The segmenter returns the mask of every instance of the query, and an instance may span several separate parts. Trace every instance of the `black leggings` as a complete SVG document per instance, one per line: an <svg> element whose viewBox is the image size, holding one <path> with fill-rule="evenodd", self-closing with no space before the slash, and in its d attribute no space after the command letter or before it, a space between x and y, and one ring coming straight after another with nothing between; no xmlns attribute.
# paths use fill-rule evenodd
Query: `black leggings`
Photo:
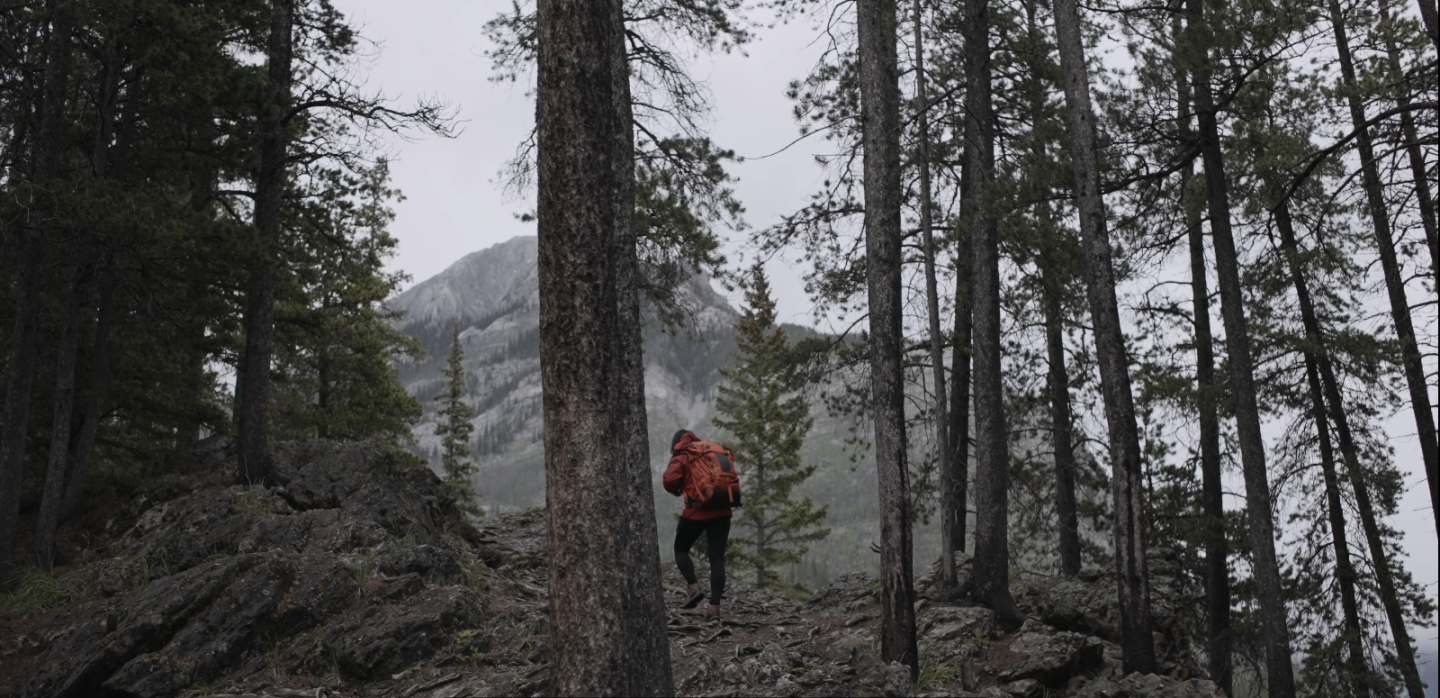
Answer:
<svg viewBox="0 0 1440 698"><path fill-rule="evenodd" d="M702 532L707 534L711 581L710 604L719 605L726 581L725 570L725 554L731 522L730 516L702 521L696 521L684 518L679 519L674 548L676 563L688 583L695 584L697 580L692 559L690 555L690 548L698 539Z"/></svg>

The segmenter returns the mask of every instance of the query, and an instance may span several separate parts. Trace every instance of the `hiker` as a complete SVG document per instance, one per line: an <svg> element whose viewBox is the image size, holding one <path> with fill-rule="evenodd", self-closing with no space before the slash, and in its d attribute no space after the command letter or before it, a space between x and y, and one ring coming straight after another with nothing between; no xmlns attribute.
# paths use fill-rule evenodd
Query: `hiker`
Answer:
<svg viewBox="0 0 1440 698"><path fill-rule="evenodd" d="M694 608L706 596L700 589L689 550L703 532L707 534L710 569L710 604L704 614L704 621L719 620L721 598L725 585L725 557L733 507L740 506L739 483L731 454L721 446L701 440L690 431L681 429L672 436L672 457L663 477L663 486L671 495L684 496L685 507L679 520L674 545L675 562L689 585L685 608Z"/></svg>

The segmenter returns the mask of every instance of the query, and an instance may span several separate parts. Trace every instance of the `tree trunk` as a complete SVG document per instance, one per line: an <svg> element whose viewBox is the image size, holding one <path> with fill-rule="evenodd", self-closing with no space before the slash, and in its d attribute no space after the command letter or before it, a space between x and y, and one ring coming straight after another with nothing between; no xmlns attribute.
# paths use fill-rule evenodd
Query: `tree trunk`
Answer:
<svg viewBox="0 0 1440 698"><path fill-rule="evenodd" d="M1385 203L1378 169L1360 95L1343 16L1338 0L1330 0L1329 7L1343 81L1346 88L1348 105L1360 155L1362 180L1389 297L1392 318L1401 350L1405 377L1411 398L1432 505L1432 519L1440 536L1440 448L1425 379L1422 355L1419 350Z"/></svg>
<svg viewBox="0 0 1440 698"><path fill-rule="evenodd" d="M857 0L860 89L863 119L864 219L869 317L869 342L881 524L881 659L885 662L898 661L910 667L912 679L918 676L918 654L915 627L908 474L905 436L901 277L901 207L899 91L896 42L898 26L895 0Z"/></svg>
<svg viewBox="0 0 1440 698"><path fill-rule="evenodd" d="M246 288L247 303L244 321L245 342L237 394L237 422L238 480L243 484L268 483L272 475L268 449L268 419L275 326L274 310L282 219L283 197L287 181L288 114L292 100L294 0L272 0L272 16L267 46L269 95L262 121L261 159L256 184L254 221L258 247Z"/></svg>
<svg viewBox="0 0 1440 698"><path fill-rule="evenodd" d="M549 692L562 695L666 695L674 693L664 619L643 407L643 366L639 352L633 216L633 151L620 2L572 2L541 0L537 15L537 101L540 327L550 564L549 569L552 665Z"/></svg>
<svg viewBox="0 0 1440 698"><path fill-rule="evenodd" d="M83 494L100 422L102 421L111 380L109 335L113 324L114 295L116 283L113 258L105 260L99 291L99 306L86 409L74 450L72 471L67 480L66 488L59 515L59 521L63 522L69 518Z"/></svg>
<svg viewBox="0 0 1440 698"><path fill-rule="evenodd" d="M940 523L943 547L958 552L964 550L967 524L967 491L968 487L971 358L971 277L973 265L968 236L962 227L957 236L955 268L956 281L955 325L952 355L949 425L948 432L953 463L949 473L942 472L940 498L941 518ZM952 591L958 583L958 578L947 583Z"/></svg>
<svg viewBox="0 0 1440 698"><path fill-rule="evenodd" d="M1436 282L1436 287L1440 290L1440 233L1437 229L1437 215L1427 176L1426 167L1413 114L1408 110L1400 114L1401 130L1415 188L1416 197L1430 255L1432 273ZM1398 86L1397 106L1408 107L1411 103L1409 92L1403 85L1403 70L1393 34L1387 31L1384 38L1391 72ZM1381 0L1377 4L1382 22L1389 23L1388 0ZM1440 430L1437 430L1437 456L1440 456ZM1436 494L1436 483L1431 478L1432 495ZM1440 385L1440 374L1435 378ZM1440 512L1436 512L1435 516L1440 517Z"/></svg>
<svg viewBox="0 0 1440 698"><path fill-rule="evenodd" d="M1058 522L1059 555L1062 575L1075 578L1080 572L1082 565L1075 490L1076 470L1072 433L1071 405L1068 390L1069 382L1063 337L1064 318L1059 263L1050 249L1048 239L1042 237L1037 255L1040 269L1045 326L1051 415L1051 440L1055 464L1056 510ZM1030 113L1037 122L1045 112L1046 96L1041 79L1043 57L1037 54L1027 60L1030 77L1027 94ZM1057 228L1049 203L1041 203L1038 207L1042 230L1046 236L1054 235ZM1041 40L1034 2L1025 4L1027 34L1035 40ZM1036 163L1048 161L1046 140L1032 131L1030 146Z"/></svg>
<svg viewBox="0 0 1440 698"><path fill-rule="evenodd" d="M920 0L912 0L916 82L916 114L918 133L917 158L920 186L920 227L922 233L932 380L934 385L935 439L941 492L952 489L955 476L949 432L946 375L943 357L944 338L941 329L936 270L936 249L933 233L929 143L928 103L924 62L922 8ZM949 536L954 532L951 527L942 525L942 588L954 589L958 583L955 560L956 542ZM958 544L963 549L963 537Z"/></svg>
<svg viewBox="0 0 1440 698"><path fill-rule="evenodd" d="M6 383L3 423L0 427L0 587L5 587L13 569L31 392L37 351L39 315L43 282L43 266L53 211L37 210L37 221L22 227L19 244L20 272ZM68 1L56 0L50 3L52 21L50 37L47 43L36 138L30 175L31 187L41 190L58 174L63 141L64 114L71 62L70 42L74 24Z"/></svg>
<svg viewBox="0 0 1440 698"><path fill-rule="evenodd" d="M1230 603L1231 596L1225 523L1218 411L1219 390L1216 384L1210 303L1204 246L1203 201L1189 201L1185 190L1195 177L1193 158L1184 169L1181 202L1185 210L1192 281L1192 307L1196 361L1196 392L1199 421L1202 525L1206 563L1205 579L1207 628L1206 649L1210 677L1226 695L1233 695L1233 634ZM1191 97L1187 71L1182 67L1177 72L1180 96L1178 113L1182 140L1193 143L1194 137L1190 101ZM1180 38L1184 30L1177 25L1174 35Z"/></svg>
<svg viewBox="0 0 1440 698"><path fill-rule="evenodd" d="M1401 131L1404 141L1404 146L1414 182L1416 197L1430 255L1433 275L1440 281L1440 234L1437 230L1437 216L1427 176L1425 163L1413 114L1409 111L1402 111L1400 115ZM1397 106L1404 108L1411 105L1410 93L1403 87L1404 73L1393 34L1387 30L1384 38L1392 79L1399 85L1396 97ZM1390 19L1387 0L1380 0L1377 5L1382 22L1389 25Z"/></svg>
<svg viewBox="0 0 1440 698"><path fill-rule="evenodd" d="M1071 406L1068 391L1069 381L1063 339L1063 316L1058 285L1054 279L1055 272L1048 268L1043 270L1044 300L1048 369L1048 389L1050 393L1053 450L1055 463L1057 516L1059 525L1059 550L1062 574L1068 577L1077 577L1081 568L1081 545L1079 537L1075 488L1076 470L1073 448Z"/></svg>
<svg viewBox="0 0 1440 698"><path fill-rule="evenodd" d="M1358 450L1352 435L1339 386L1304 274L1299 266L1298 250L1288 206L1282 201L1275 211L1277 227L1281 234L1282 249L1289 261L1293 284L1295 288L1308 343L1312 346L1329 409L1330 420L1334 425L1349 478L1355 493L1355 501L1369 550L1379 592L1396 647L1396 658L1410 698L1422 698L1424 691L1414 659L1414 654L1395 587L1388 556L1368 489L1369 476L1359 461Z"/></svg>
<svg viewBox="0 0 1440 698"><path fill-rule="evenodd" d="M1200 207L1194 206L1194 214L1187 214L1192 281L1192 298L1196 355L1196 387L1199 416L1200 460L1206 567L1207 652L1211 679L1228 695L1232 694L1233 671L1232 658L1233 633L1231 621L1228 549L1225 526L1217 387L1214 374L1214 357L1203 233ZM1193 177L1193 168L1187 168L1187 181Z"/></svg>
<svg viewBox="0 0 1440 698"><path fill-rule="evenodd" d="M72 419L74 411L75 374L76 353L78 349L82 298L87 294L85 272L81 267L82 262L75 260L70 265L61 329L55 356L55 390L48 459L41 502L33 538L33 549L37 567L49 571L54 565L55 539L63 497L71 443Z"/></svg>
<svg viewBox="0 0 1440 698"><path fill-rule="evenodd" d="M1024 620L1009 591L1008 518L1008 433L1004 415L1000 331L1000 287L998 233L990 192L993 180L995 123L991 100L988 0L965 0L965 66L967 78L967 133L971 136L966 143L966 204L973 258L974 393L976 422L976 455L975 494L976 516L973 598L993 608L1007 626L1018 626Z"/></svg>
<svg viewBox="0 0 1440 698"><path fill-rule="evenodd" d="M1312 402L1312 410L1317 432L1326 497L1328 521L1332 535L1332 544L1336 561L1336 576L1341 592L1344 641L1349 655L1346 664L1351 686L1357 698L1369 698L1366 661L1362 641L1363 637L1358 614L1358 606L1355 589L1355 572L1350 558L1343 507L1337 478L1333 451L1315 359L1311 350L1306 350L1305 357L1307 384Z"/></svg>
<svg viewBox="0 0 1440 698"><path fill-rule="evenodd" d="M1437 16L1437 9L1435 0L1417 0L1424 27L1433 47L1440 53L1440 16Z"/></svg>
<svg viewBox="0 0 1440 698"><path fill-rule="evenodd" d="M1253 371L1253 364L1236 248L1231 225L1228 192L1216 112L1211 91L1208 58L1202 53L1195 68L1194 90L1211 225L1231 378L1230 385L1246 492L1255 579L1263 626L1262 639L1266 652L1266 670L1270 695L1279 698L1292 698L1295 694L1291 646L1275 543L1273 511ZM1190 32L1206 32L1199 0L1188 0L1188 21Z"/></svg>
<svg viewBox="0 0 1440 698"><path fill-rule="evenodd" d="M1091 103L1077 0L1054 0L1054 10L1058 49L1066 99L1066 112L1087 277L1087 296L1095 332L1095 342L1105 407L1113 474L1114 531L1124 671L1150 673L1156 669L1151 626L1150 597L1144 524L1144 497L1140 451L1123 334L1118 308L1110 243L1100 182L1093 107Z"/></svg>

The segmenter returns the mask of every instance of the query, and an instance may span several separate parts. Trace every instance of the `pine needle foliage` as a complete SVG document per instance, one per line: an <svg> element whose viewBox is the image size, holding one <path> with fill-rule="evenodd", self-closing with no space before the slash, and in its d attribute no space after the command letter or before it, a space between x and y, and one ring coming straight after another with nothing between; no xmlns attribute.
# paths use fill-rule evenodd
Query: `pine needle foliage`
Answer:
<svg viewBox="0 0 1440 698"><path fill-rule="evenodd" d="M728 557L738 566L755 570L755 586L789 593L804 592L800 585L784 582L776 572L781 566L800 563L811 544L828 536L830 529L822 525L829 506L817 506L810 497L795 497L792 490L815 473L816 465L802 463L799 452L813 423L806 400L796 392L800 383L784 330L776 324L774 300L762 268L758 264L751 269L745 284L745 310L736 323L738 352L735 366L721 371L724 380L719 387L714 424L733 436L727 444L734 454L743 476L744 506L735 520L737 545L732 546Z"/></svg>
<svg viewBox="0 0 1440 698"><path fill-rule="evenodd" d="M470 440L474 427L471 421L475 414L474 409L463 400L466 392L462 350L457 323L452 326L452 344L443 373L447 383L446 390L436 398L442 405L435 433L441 438L442 467L445 481L454 494L461 509L472 514L479 515L483 513L471 480L477 469L471 458Z"/></svg>

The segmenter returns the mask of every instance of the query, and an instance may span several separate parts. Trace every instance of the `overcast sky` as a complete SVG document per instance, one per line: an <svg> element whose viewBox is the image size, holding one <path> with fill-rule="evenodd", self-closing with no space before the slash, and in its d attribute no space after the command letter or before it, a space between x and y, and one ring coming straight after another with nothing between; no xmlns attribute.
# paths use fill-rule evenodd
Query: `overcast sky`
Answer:
<svg viewBox="0 0 1440 698"><path fill-rule="evenodd" d="M405 102L421 95L442 97L455 105L464 131L454 139L427 137L408 142L395 140L391 173L408 200L399 204L393 230L401 245L393 266L411 274L416 282L438 273L465 254L534 231L533 223L521 223L515 216L532 208L533 200L508 200L497 182L500 168L533 124L534 107L523 84L492 84L482 24L510 6L510 0L333 0L362 26L362 35L381 43L381 51L372 61L369 84ZM820 50L809 21L763 31L745 53L702 58L694 64L696 75L708 78L715 108L710 132L718 144L750 158L777 151L798 135L784 91L789 81L804 75ZM763 227L803 205L822 179L813 157L825 144L813 139L773 157L749 161L731 169L741 179L736 188L750 226ZM1435 595L1440 559L1411 416L1402 412L1387 423L1408 488L1395 524L1404 531L1409 571ZM778 260L769 266L783 320L810 325L809 306L792 266ZM745 258L744 235L732 235L726 252L732 261ZM1422 661L1434 662L1436 629L1420 630L1421 645L1431 651ZM1237 480L1230 506L1243 506Z"/></svg>

